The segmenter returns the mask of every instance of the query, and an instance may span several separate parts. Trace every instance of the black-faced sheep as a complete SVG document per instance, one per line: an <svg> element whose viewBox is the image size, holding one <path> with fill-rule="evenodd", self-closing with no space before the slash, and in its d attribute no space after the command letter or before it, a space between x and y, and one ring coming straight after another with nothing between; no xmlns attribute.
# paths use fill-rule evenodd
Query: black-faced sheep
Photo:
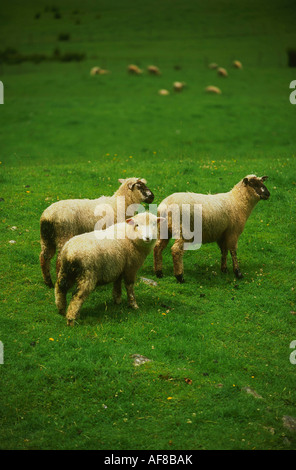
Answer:
<svg viewBox="0 0 296 470"><path fill-rule="evenodd" d="M41 244L40 263L44 281L49 287L53 287L50 271L50 262L56 251L58 252L56 268L58 274L60 262L60 252L64 244L73 236L87 232L93 231L97 222L102 216L101 208L105 207L111 211L111 218L105 217L106 223L105 227L117 222L117 210L120 205L120 210L125 211L131 204L150 203L155 199L152 192L146 185L146 180L137 178L128 178L126 179L118 179L121 184L118 190L110 197L103 196L96 199L78 199L62 200L54 203L46 209L41 216L40 221ZM124 201L124 207L118 203Z"/></svg>
<svg viewBox="0 0 296 470"><path fill-rule="evenodd" d="M160 219L148 212L142 212L127 220L109 227L105 230L87 233L75 236L66 243L61 254L61 267L55 287L55 297L57 308L63 316L66 312L66 293L75 283L77 288L69 304L66 316L68 325L72 325L79 314L80 309L83 303L96 286L113 283L113 298L116 304L121 303L121 285L123 280L127 291L128 303L134 310L138 308L134 293L134 285L137 273L155 244L157 236L157 223Z"/></svg>
<svg viewBox="0 0 296 470"><path fill-rule="evenodd" d="M201 205L202 209L202 244L216 242L220 248L222 256L221 263L221 268L222 272L227 272L227 255L229 250L231 254L233 263L233 270L237 278L243 278L242 274L239 268L237 257L237 246L239 237L243 231L246 222L255 206L261 199L265 200L269 198L270 194L264 183L268 176L259 177L252 175L248 175L235 185L231 191L212 195L208 195L192 193L175 193L169 196L162 201L158 208L158 215L166 218L167 237L158 235L158 239L154 248L154 267L157 277L162 277L162 251L167 245L177 227L174 227L173 212L170 208L177 208L180 214L180 220L178 228L180 235L173 245L171 249L174 267L174 274L178 282L184 282L183 272L184 232L184 227L182 227L182 205L187 204L190 208L190 230L192 230L194 214L193 210L196 205Z"/></svg>

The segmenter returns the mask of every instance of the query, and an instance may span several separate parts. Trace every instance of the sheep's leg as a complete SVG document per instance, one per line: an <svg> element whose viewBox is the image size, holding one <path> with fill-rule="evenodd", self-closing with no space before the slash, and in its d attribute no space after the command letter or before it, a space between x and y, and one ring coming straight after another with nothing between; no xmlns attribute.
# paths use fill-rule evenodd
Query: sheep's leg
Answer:
<svg viewBox="0 0 296 470"><path fill-rule="evenodd" d="M126 291L127 293L128 305L134 309L138 309L139 308L136 301L134 291L134 285L135 279L133 279L130 277L124 279Z"/></svg>
<svg viewBox="0 0 296 470"><path fill-rule="evenodd" d="M230 250L231 255L232 257L233 265L233 269L235 276L239 279L243 278L243 276L239 268L239 266L237 258L237 254L236 250Z"/></svg>
<svg viewBox="0 0 296 470"><path fill-rule="evenodd" d="M183 264L184 242L184 240L180 238L176 240L171 249L172 257L173 258L174 274L176 278L179 283L183 283L184 281L183 272L184 274Z"/></svg>
<svg viewBox="0 0 296 470"><path fill-rule="evenodd" d="M120 277L114 282L113 287L113 297L115 304L119 304L121 303L121 299L122 289L121 290L122 278Z"/></svg>
<svg viewBox="0 0 296 470"><path fill-rule="evenodd" d="M218 245L221 251L221 270L223 273L227 273L228 272L227 265L227 261L228 249L223 238L217 241Z"/></svg>
<svg viewBox="0 0 296 470"><path fill-rule="evenodd" d="M60 314L64 316L66 312L66 301L67 289L63 289L59 282L60 281L57 281L55 287L55 302Z"/></svg>
<svg viewBox="0 0 296 470"><path fill-rule="evenodd" d="M158 278L162 278L163 277L162 266L162 252L166 247L168 245L169 239L158 239L155 245L154 250L154 269L155 273Z"/></svg>
<svg viewBox="0 0 296 470"><path fill-rule="evenodd" d="M226 249L221 249L221 270L223 273L227 273L228 272L227 267L227 260L228 250Z"/></svg>
<svg viewBox="0 0 296 470"><path fill-rule="evenodd" d="M70 302L69 305L66 316L67 320L67 326L73 326L76 319L79 315L80 309L85 300L95 287L95 283L91 282L85 278L82 280L80 280L77 286L77 289Z"/></svg>
<svg viewBox="0 0 296 470"><path fill-rule="evenodd" d="M61 255L62 249L64 245L67 241L69 239L62 239L64 240L60 240L57 247L57 251L56 268L56 276L58 276L61 266Z"/></svg>
<svg viewBox="0 0 296 470"><path fill-rule="evenodd" d="M50 262L55 253L56 249L55 246L51 245L51 246L46 244L42 239L41 242L41 251L39 259L40 259L40 264L44 281L46 285L52 288L54 287L51 277L50 272Z"/></svg>

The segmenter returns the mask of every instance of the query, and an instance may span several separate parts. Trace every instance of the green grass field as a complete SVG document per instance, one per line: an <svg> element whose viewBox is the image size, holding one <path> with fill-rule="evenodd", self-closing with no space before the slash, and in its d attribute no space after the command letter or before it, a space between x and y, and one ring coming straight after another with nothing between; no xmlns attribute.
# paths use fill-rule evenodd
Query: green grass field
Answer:
<svg viewBox="0 0 296 470"><path fill-rule="evenodd" d="M0 59L0 79L4 85L4 105L0 105L1 251L1 294L0 339L4 347L4 364L0 364L1 396L0 449L92 449L101 450L296 449L296 432L284 425L283 416L296 417L295 365L290 362L290 343L296 339L295 214L296 169L295 106L289 102L289 83L296 78L296 69L287 67L287 47L296 47L295 6L292 1L199 1L155 0L136 2L132 0L62 1L55 8L49 1L12 2L0 8L0 52L13 48L24 59L12 64ZM169 247L164 253L164 279L154 277L152 253L140 270L135 292L140 309L136 312L127 307L125 292L121 306L112 305L112 285L99 288L86 300L75 328L66 327L66 320L57 313L53 290L44 286L39 263L40 244L39 219L44 209L56 200L111 195L118 188L118 178L134 176L146 178L157 203L175 191L226 192L247 174L267 175L271 199L257 204L239 241L238 255L244 279L237 281L232 272L221 274L219 248L214 244L184 253L185 283L180 286L174 278ZM61 54L85 54L84 60L65 62L51 59L58 48ZM212 61L228 69L229 77L221 78L207 66ZM145 69L141 76L129 76L125 68L132 62ZM146 355L151 361L137 367L133 365L132 354ZM97 65L111 71L109 75L90 76L90 68ZM161 68L162 76L149 76L145 68L152 63ZM175 80L187 82L183 93L175 93L171 87ZM204 90L209 84L221 87L222 95L208 95ZM37 64L30 59L37 53L46 57ZM242 62L243 70L232 68L234 58ZM153 279L158 285L145 284L139 277ZM157 94L162 87L171 91L167 97Z"/></svg>

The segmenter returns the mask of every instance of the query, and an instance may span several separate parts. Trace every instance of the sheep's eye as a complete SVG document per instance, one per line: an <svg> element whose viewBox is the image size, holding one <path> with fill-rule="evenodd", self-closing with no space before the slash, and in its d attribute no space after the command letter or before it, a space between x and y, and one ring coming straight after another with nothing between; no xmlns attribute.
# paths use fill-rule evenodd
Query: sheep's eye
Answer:
<svg viewBox="0 0 296 470"><path fill-rule="evenodd" d="M136 228L134 229L138 228L139 225L137 224L136 223L134 227Z"/></svg>

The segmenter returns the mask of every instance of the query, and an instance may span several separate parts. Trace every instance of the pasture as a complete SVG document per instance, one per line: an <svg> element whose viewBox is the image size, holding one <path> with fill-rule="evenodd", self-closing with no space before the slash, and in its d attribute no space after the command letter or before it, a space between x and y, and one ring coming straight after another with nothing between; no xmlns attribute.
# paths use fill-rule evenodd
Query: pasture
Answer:
<svg viewBox="0 0 296 470"><path fill-rule="evenodd" d="M55 6L45 0L15 1L0 7L0 79L4 85L4 105L0 105L1 291L0 335L5 357L0 367L1 397L0 449L164 450L295 449L296 392L295 387L296 365L291 362L291 342L296 340L295 211L296 172L295 107L289 100L289 83L296 78L296 69L288 67L286 48L296 47L295 6L292 1L161 1L108 0L62 1ZM112 285L100 287L89 296L74 327L67 327L65 318L57 314L53 290L44 285L39 264L40 243L39 220L44 209L56 200L112 195L119 186L118 179L135 176L146 179L157 203L175 191L214 193L229 191L244 175L269 175L266 185L271 194L269 201L260 201L249 218L238 245L238 256L244 279L235 280L228 255L229 273L220 272L220 252L216 244L204 245L198 250L184 253L185 284L178 284L173 274L170 244L164 253L164 278L157 279L153 270L153 254L149 255L140 271L135 290L139 311L127 307L125 291L121 306L112 304ZM226 79L207 66L213 61L228 70ZM126 68L132 62L144 70L140 76L128 74ZM94 65L109 70L110 74L91 76L89 72ZM145 68L152 63L161 69L161 76L150 76ZM187 85L181 93L173 92L173 81L184 81ZM222 95L204 93L207 85L219 86ZM151 359L137 367L133 360L134 353ZM242 70L232 67L234 59L243 62ZM158 90L167 89L171 93L160 97ZM156 282L143 282L142 277Z"/></svg>

